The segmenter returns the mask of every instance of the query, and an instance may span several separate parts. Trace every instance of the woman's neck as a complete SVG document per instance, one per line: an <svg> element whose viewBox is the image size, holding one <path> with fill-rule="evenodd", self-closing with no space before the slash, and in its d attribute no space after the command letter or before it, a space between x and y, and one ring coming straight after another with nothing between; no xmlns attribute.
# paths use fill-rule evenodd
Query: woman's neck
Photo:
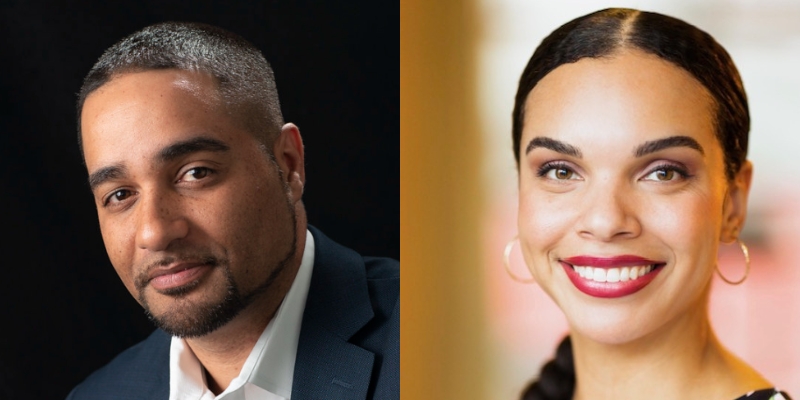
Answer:
<svg viewBox="0 0 800 400"><path fill-rule="evenodd" d="M750 390L765 388L771 385L753 369L726 350L717 339L711 328L705 307L701 307L697 312L684 314L678 320L669 322L663 329L628 343L620 344L599 343L575 332L571 333L576 372L575 400L630 399L661 399L694 398L732 400Z"/></svg>

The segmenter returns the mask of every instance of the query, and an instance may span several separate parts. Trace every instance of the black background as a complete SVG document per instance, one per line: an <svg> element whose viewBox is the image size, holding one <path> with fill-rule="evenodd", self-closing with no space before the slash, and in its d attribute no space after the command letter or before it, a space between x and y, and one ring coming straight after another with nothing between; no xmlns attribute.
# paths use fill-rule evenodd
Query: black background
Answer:
<svg viewBox="0 0 800 400"><path fill-rule="evenodd" d="M0 292L2 331L0 350L0 381L12 399L63 399L74 385L123 349L144 338L153 329L110 265L100 236L96 213L76 143L75 96L86 73L104 50L123 37L151 23L168 20L207 22L235 32L254 43L273 66L285 119L298 125L305 140L307 181L304 198L310 222L337 241L366 255L381 255L399 258L399 5L361 1L182 2L170 1L109 2L65 1L3 2L0 6L0 233Z"/></svg>

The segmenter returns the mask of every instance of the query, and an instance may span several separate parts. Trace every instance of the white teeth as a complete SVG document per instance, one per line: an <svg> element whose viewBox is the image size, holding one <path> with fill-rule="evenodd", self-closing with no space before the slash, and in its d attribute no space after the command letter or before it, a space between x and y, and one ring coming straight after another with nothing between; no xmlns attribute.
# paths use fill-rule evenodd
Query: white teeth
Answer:
<svg viewBox="0 0 800 400"><path fill-rule="evenodd" d="M597 282L606 282L606 270L602 268L594 268L593 275L593 280Z"/></svg>
<svg viewBox="0 0 800 400"><path fill-rule="evenodd" d="M629 280L635 280L644 275L651 272L655 266L652 265L641 266L636 266L616 268L602 268L586 266L573 266L573 268L578 275L582 278L599 282L609 282L613 283L618 282L625 282Z"/></svg>
<svg viewBox="0 0 800 400"><path fill-rule="evenodd" d="M621 272L618 268L612 268L607 271L606 276L606 281L609 282L617 282L620 280L620 276Z"/></svg>
<svg viewBox="0 0 800 400"><path fill-rule="evenodd" d="M621 268L619 279L623 282L628 281L630 278L630 268L628 267L625 267Z"/></svg>

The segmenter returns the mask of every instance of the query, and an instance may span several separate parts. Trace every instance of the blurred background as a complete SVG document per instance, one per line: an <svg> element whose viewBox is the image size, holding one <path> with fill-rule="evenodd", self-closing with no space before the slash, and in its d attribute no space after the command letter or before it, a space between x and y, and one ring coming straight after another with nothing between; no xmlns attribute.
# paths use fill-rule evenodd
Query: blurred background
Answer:
<svg viewBox="0 0 800 400"><path fill-rule="evenodd" d="M538 43L551 31L571 19L611 5L603 1L451 0L401 0L400 84L401 90L401 251L403 258L401 365L403 399L514 399L553 354L556 345L567 332L566 320L550 299L536 286L513 282L503 270L502 255L505 244L516 234L517 177L511 145L511 113L518 77ZM800 397L800 340L794 332L800 328L800 269L796 260L800 255L800 122L796 121L800 103L800 3L788 0L730 0L724 1L652 0L648 1L618 1L612 6L654 11L680 18L710 33L728 50L741 73L749 99L752 120L749 155L755 167L748 218L741 237L750 247L753 269L744 285L730 286L715 277L710 308L713 325L722 342L781 388ZM743 273L743 258L737 246L724 246L720 252L720 269L734 280ZM528 276L517 248L510 259L518 275Z"/></svg>

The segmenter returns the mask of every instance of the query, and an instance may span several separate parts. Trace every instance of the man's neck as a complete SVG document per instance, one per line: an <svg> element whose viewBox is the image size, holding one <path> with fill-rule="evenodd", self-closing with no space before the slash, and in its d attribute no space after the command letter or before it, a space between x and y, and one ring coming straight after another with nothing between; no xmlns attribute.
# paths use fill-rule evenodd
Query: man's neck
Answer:
<svg viewBox="0 0 800 400"><path fill-rule="evenodd" d="M204 369L208 389L217 395L226 389L232 380L239 375L244 364L266 326L273 317L279 303L268 308L258 302L255 302L230 322L211 333L202 337L186 339L186 344L193 352Z"/></svg>
<svg viewBox="0 0 800 400"><path fill-rule="evenodd" d="M247 359L261 335L274 316L292 285L299 269L305 247L306 232L305 228L298 236L297 251L295 259L280 275L269 289L258 296L233 319L223 326L208 334L200 337L186 339L186 344L193 352L204 369L208 389L217 395L224 391L240 373Z"/></svg>

